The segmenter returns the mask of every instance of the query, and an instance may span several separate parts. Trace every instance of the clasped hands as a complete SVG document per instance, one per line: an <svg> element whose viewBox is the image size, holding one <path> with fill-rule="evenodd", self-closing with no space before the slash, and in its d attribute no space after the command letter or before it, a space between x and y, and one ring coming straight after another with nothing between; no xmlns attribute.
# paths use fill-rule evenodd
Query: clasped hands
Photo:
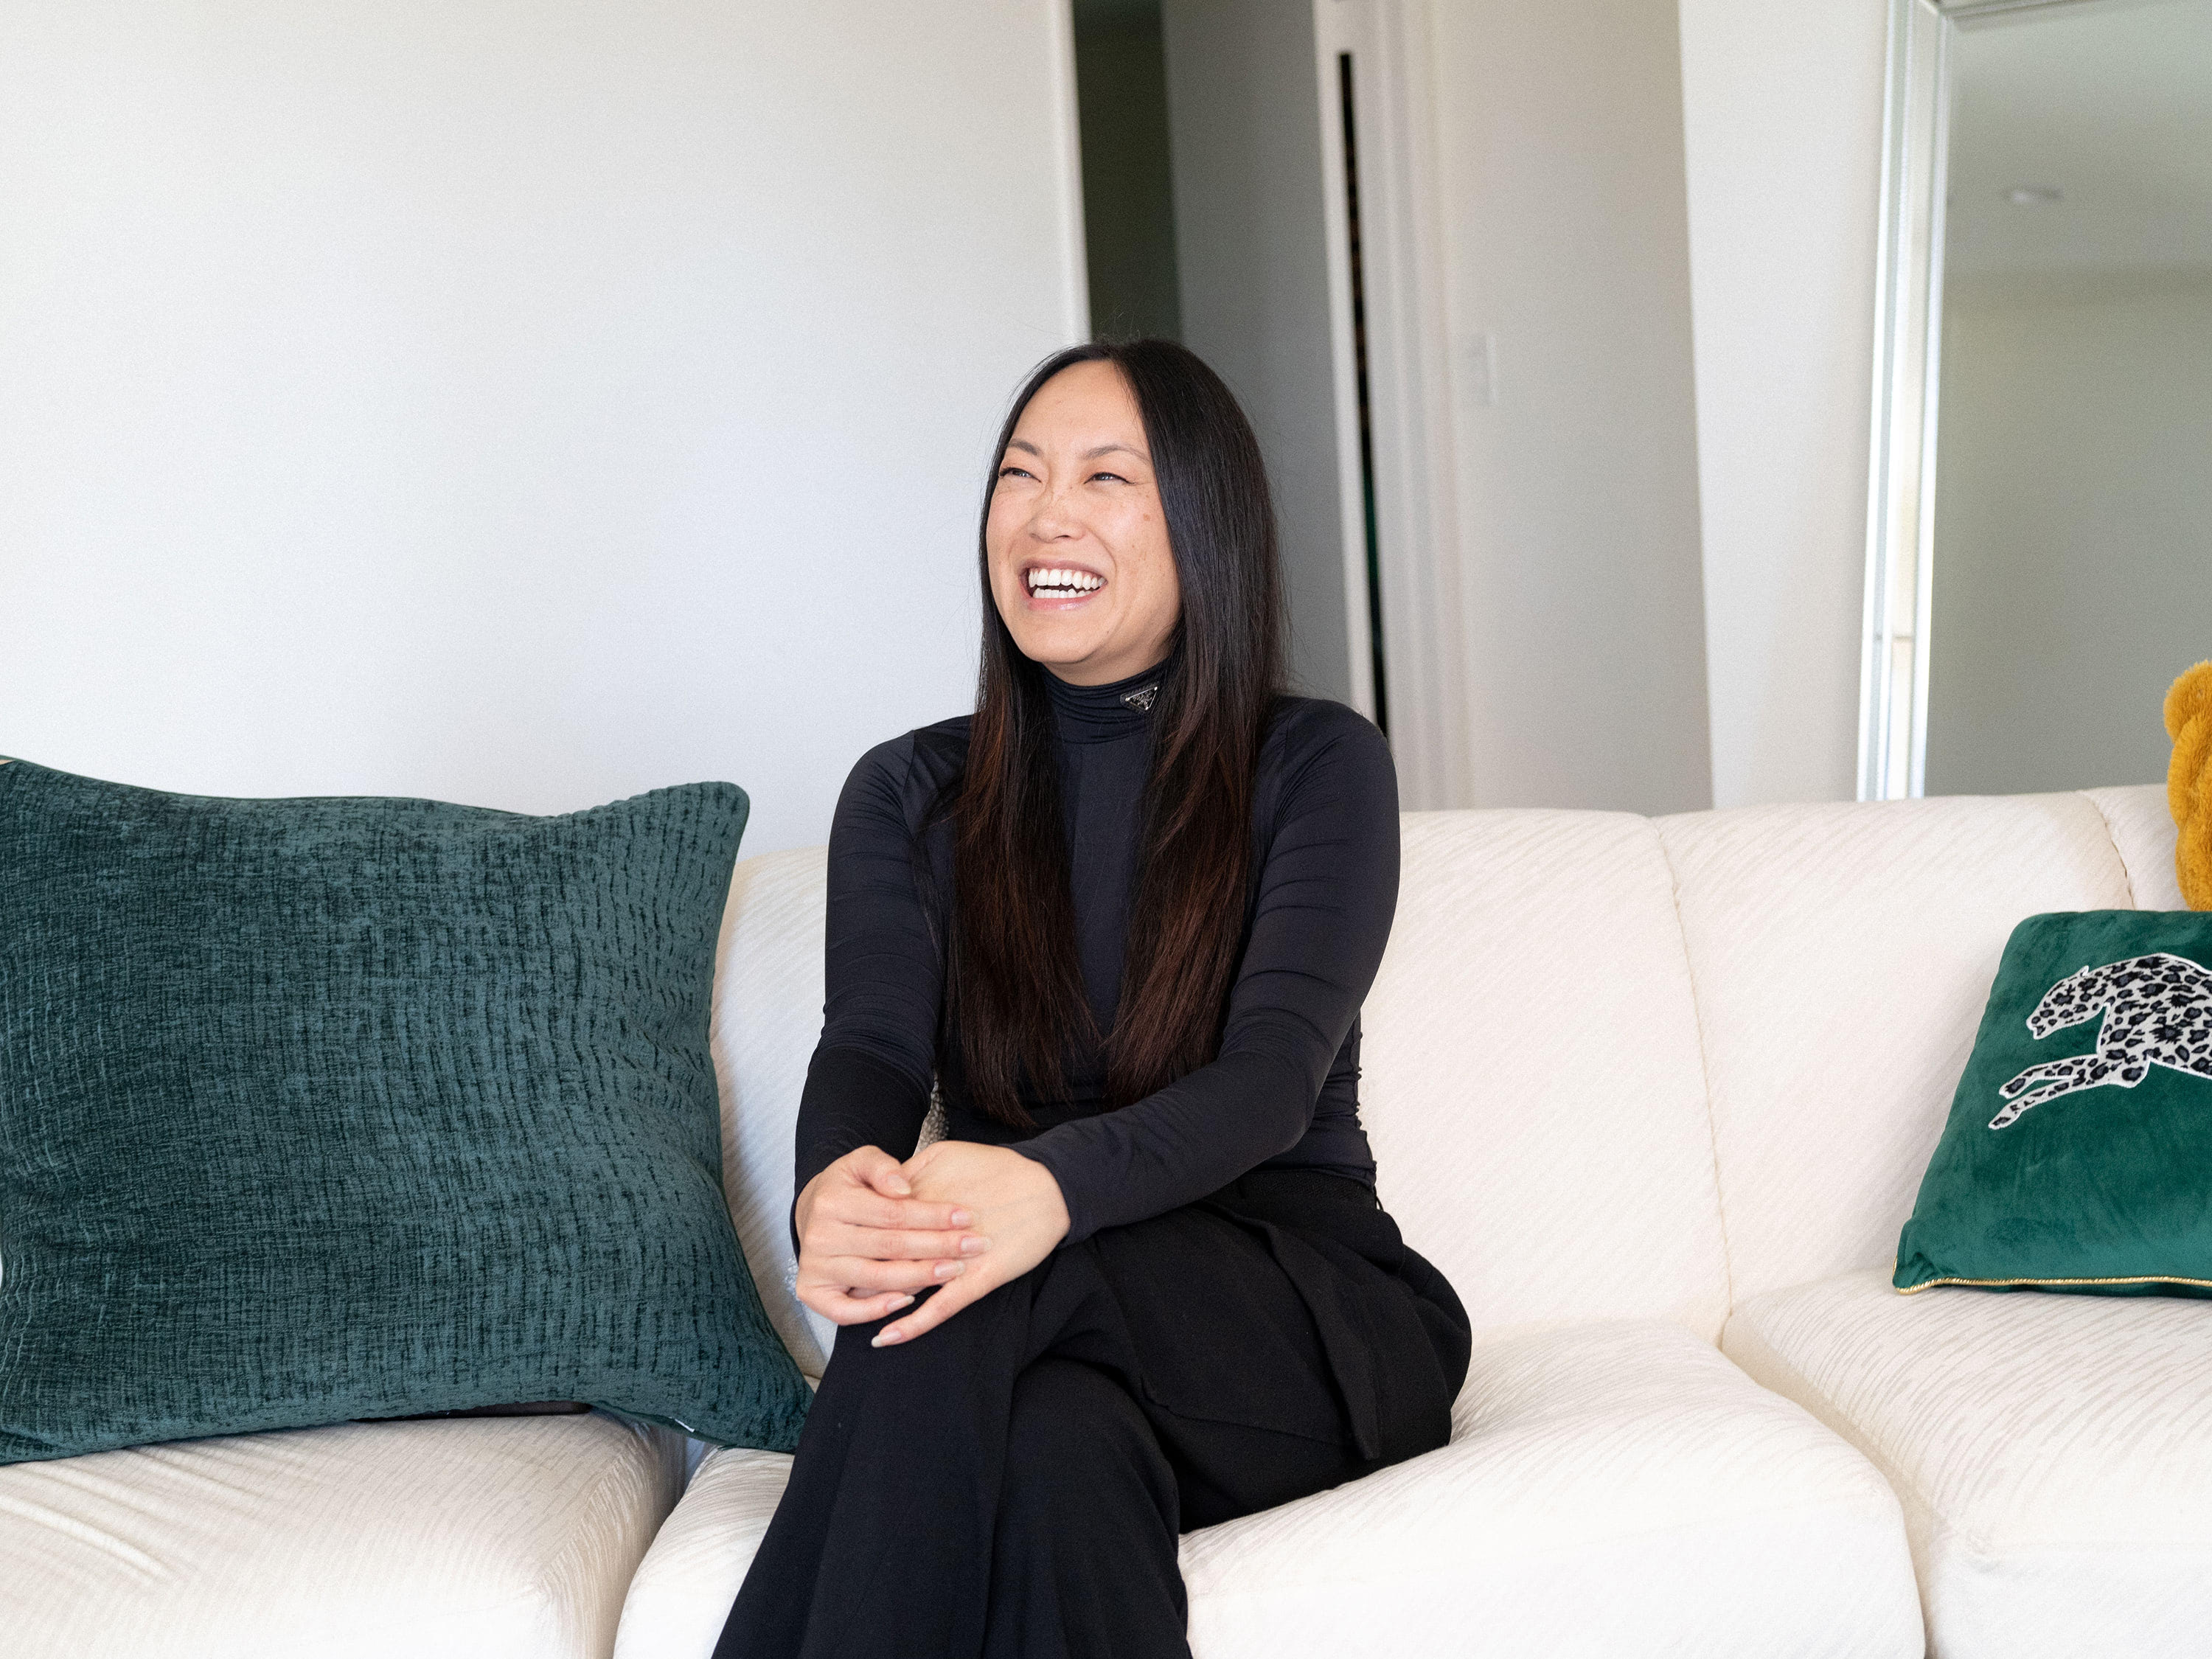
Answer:
<svg viewBox="0 0 2212 1659"><path fill-rule="evenodd" d="M962 1141L939 1141L902 1163L878 1147L864 1147L842 1156L811 1180L798 1198L794 1215L799 1245L796 1292L802 1304L840 1326L881 1319L914 1303L918 1291L935 1286L937 1292L872 1340L876 1347L912 1340L1042 1261L1068 1231L1069 1217L1057 1181L1043 1165L1006 1147Z"/></svg>

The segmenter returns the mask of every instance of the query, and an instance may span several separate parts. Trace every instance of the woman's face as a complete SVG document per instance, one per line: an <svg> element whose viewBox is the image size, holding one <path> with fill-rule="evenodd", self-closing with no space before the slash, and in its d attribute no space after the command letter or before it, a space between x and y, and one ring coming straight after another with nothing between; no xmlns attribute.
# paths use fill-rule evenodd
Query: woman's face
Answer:
<svg viewBox="0 0 2212 1659"><path fill-rule="evenodd" d="M1030 398L1001 457L988 514L985 538L993 598L1020 652L1071 684L1097 685L1134 675L1162 661L1180 615L1179 583L1138 406L1116 365L1086 361L1056 374Z"/></svg>

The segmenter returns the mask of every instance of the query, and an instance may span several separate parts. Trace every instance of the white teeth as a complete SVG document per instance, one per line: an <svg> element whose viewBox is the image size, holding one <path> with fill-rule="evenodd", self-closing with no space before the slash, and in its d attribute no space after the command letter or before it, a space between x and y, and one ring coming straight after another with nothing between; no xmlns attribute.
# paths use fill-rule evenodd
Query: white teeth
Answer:
<svg viewBox="0 0 2212 1659"><path fill-rule="evenodd" d="M1103 579L1085 572L1066 568L1040 568L1032 569L1027 573L1027 584L1033 595L1052 589L1054 597L1062 596L1062 592L1089 592L1103 586Z"/></svg>

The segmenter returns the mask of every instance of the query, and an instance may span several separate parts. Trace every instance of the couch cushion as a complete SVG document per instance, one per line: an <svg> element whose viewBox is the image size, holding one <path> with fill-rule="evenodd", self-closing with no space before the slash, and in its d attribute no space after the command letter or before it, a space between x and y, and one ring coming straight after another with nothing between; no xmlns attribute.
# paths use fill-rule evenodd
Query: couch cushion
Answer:
<svg viewBox="0 0 2212 1659"><path fill-rule="evenodd" d="M2151 1659L2204 1653L2212 1627L2212 1303L2157 1297L2103 1298L1943 1288L1902 1297L1874 1270L1759 1297L1736 1311L1726 1329L1725 1350L1760 1382L1801 1402L1868 1453L1902 1497L1936 1659Z"/></svg>
<svg viewBox="0 0 2212 1659"><path fill-rule="evenodd" d="M1801 1412L1753 1386L1711 1348L1670 1326L1634 1322L1538 1334L1477 1349L1449 1447L1335 1491L1188 1537L1182 1554L1197 1659L1273 1659L1364 1653L1600 1656L1914 1656L1922 1649L1919 1616L1896 1500L1871 1467Z"/></svg>
<svg viewBox="0 0 2212 1659"><path fill-rule="evenodd" d="M1662 1316L1716 1336L1729 1304L1697 1030L1669 873L1650 821L1623 814L1530 811L1408 814L1403 821L1403 878L1391 943L1364 1010L1363 1110L1376 1152L1382 1196L1413 1244L1451 1279L1479 1328ZM714 1041L723 1092L726 1183L745 1252L764 1290L792 1282L788 1224L796 1108L822 1017L824 853L809 848L739 863L726 919ZM767 1294L770 1316L805 1370L818 1376L828 1341L787 1295Z"/></svg>
<svg viewBox="0 0 2212 1659"><path fill-rule="evenodd" d="M2083 792L2105 817L2110 833L2127 872L2136 908L2179 910L2187 908L2179 890L2176 864L2177 832L2164 785L2148 785L2094 789Z"/></svg>
<svg viewBox="0 0 2212 1659"><path fill-rule="evenodd" d="M659 1532L629 1587L622 1615L614 1659L708 1659L752 1559L782 1495L793 1460L787 1455L732 1448L709 1452L693 1476L680 1502Z"/></svg>
<svg viewBox="0 0 2212 1659"><path fill-rule="evenodd" d="M834 1328L803 1309L794 1297L795 1261L790 1235L797 1111L809 1061L823 1028L827 848L810 848L744 860L737 864L722 922L711 1042L720 1085L725 1194L770 1321L805 1375L818 1378L834 1339Z"/></svg>
<svg viewBox="0 0 2212 1659"><path fill-rule="evenodd" d="M348 1425L187 1442L0 1468L0 1643L12 1659L599 1659L610 1652L625 1586L681 1486L682 1438L596 1413L587 1416Z"/></svg>
<svg viewBox="0 0 2212 1659"><path fill-rule="evenodd" d="M1669 872L1650 821L1623 814L1519 810L1410 814L1403 820L1403 880L1389 946L1364 1010L1362 1109L1376 1153L1381 1194L1411 1242L1452 1280L1479 1330L1626 1317L1667 1317L1716 1336L1729 1301L1696 1019Z"/></svg>
<svg viewBox="0 0 2212 1659"><path fill-rule="evenodd" d="M1921 1650L1919 1614L1896 1499L1869 1464L1796 1407L1755 1387L1711 1348L1670 1323L1626 1322L1525 1335L1478 1348L1449 1447L1331 1492L1185 1537L1182 1553L1195 1659L1340 1659L1346 1654L1623 1656L1909 1659ZM769 1453L711 1454L641 1566L623 1613L618 1659L706 1659L780 1492L788 1460Z"/></svg>
<svg viewBox="0 0 2212 1659"><path fill-rule="evenodd" d="M2128 908L2134 892L2099 806L2081 794L1747 808L1659 820L1675 878L1700 1019L1735 1299L1889 1261L1942 1127L2007 939L2015 923L2034 912Z"/></svg>

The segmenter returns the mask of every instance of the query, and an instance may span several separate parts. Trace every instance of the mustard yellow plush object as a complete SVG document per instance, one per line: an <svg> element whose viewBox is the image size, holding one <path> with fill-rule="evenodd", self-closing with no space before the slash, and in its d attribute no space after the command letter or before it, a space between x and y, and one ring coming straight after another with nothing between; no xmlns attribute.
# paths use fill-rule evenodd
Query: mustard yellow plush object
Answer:
<svg viewBox="0 0 2212 1659"><path fill-rule="evenodd" d="M2186 903L2193 910L2212 910L2212 659L2191 667L2172 684L2164 702L2164 722L2173 745L2168 780L2169 806L2178 829L2176 862L2179 885Z"/></svg>

